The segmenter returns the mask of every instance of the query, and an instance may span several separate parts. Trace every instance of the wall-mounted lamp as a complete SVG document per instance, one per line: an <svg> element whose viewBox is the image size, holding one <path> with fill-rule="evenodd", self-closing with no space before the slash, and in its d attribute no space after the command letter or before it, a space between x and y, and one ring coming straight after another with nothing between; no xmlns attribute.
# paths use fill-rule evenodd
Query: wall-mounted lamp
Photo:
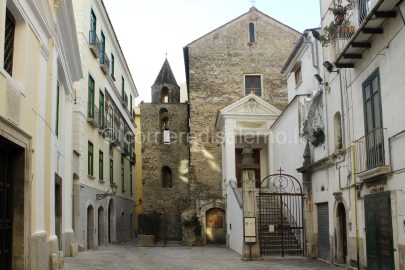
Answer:
<svg viewBox="0 0 405 270"><path fill-rule="evenodd" d="M136 207L142 205L142 199L141 197L138 201L140 203L133 205Z"/></svg>
<svg viewBox="0 0 405 270"><path fill-rule="evenodd" d="M329 73L334 72L339 73L339 70L333 70L334 66L333 64L328 61L324 61L323 64L323 65L327 70Z"/></svg>
<svg viewBox="0 0 405 270"><path fill-rule="evenodd" d="M321 83L322 85L323 80L320 76L319 74L315 74L314 76L320 85Z"/></svg>
<svg viewBox="0 0 405 270"><path fill-rule="evenodd" d="M114 196L116 194L117 190L117 185L114 183L110 185L111 187L111 192L107 192L102 194L96 194L96 200L101 200L109 196Z"/></svg>

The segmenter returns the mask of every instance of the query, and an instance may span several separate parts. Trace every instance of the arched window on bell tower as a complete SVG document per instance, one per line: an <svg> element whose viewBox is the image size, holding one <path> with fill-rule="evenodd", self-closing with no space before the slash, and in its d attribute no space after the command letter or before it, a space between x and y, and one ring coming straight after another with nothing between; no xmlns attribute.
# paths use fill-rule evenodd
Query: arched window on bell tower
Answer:
<svg viewBox="0 0 405 270"><path fill-rule="evenodd" d="M169 89L166 87L162 87L160 95L160 103L169 103Z"/></svg>
<svg viewBox="0 0 405 270"><path fill-rule="evenodd" d="M161 178L162 188L172 188L172 173L171 169L167 166L163 166L161 170Z"/></svg>
<svg viewBox="0 0 405 270"><path fill-rule="evenodd" d="M170 144L170 138L169 119L169 114L167 109L165 108L161 108L159 112L160 125L160 129L163 135L162 138L162 142L165 144Z"/></svg>

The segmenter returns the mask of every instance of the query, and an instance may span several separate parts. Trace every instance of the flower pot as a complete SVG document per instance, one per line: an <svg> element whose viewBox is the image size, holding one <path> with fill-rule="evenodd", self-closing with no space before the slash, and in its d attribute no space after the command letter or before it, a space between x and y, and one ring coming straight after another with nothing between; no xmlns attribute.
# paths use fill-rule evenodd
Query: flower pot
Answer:
<svg viewBox="0 0 405 270"><path fill-rule="evenodd" d="M336 14L335 17L335 21L336 25L340 25L344 22L345 16L345 14Z"/></svg>

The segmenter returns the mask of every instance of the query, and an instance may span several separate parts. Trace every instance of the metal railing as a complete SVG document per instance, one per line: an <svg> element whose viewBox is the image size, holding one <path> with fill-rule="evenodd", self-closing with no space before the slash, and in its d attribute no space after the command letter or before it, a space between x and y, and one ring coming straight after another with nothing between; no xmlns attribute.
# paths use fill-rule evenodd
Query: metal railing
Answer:
<svg viewBox="0 0 405 270"><path fill-rule="evenodd" d="M100 65L104 73L107 74L109 73L110 63L110 61L108 57L105 52L103 54L103 51L100 57Z"/></svg>
<svg viewBox="0 0 405 270"><path fill-rule="evenodd" d="M96 32L91 30L90 32L89 30L89 44L91 49L93 53L97 56L99 55L99 46L100 42L98 37L96 33Z"/></svg>
<svg viewBox="0 0 405 270"><path fill-rule="evenodd" d="M88 105L88 115L87 117L89 122L95 126L99 127L99 119L100 121L99 111L98 109L93 103L89 102Z"/></svg>
<svg viewBox="0 0 405 270"><path fill-rule="evenodd" d="M383 128L376 128L367 134L356 141L355 140L356 152L357 172L360 173L382 166L386 166L385 159L384 134L385 129Z"/></svg>

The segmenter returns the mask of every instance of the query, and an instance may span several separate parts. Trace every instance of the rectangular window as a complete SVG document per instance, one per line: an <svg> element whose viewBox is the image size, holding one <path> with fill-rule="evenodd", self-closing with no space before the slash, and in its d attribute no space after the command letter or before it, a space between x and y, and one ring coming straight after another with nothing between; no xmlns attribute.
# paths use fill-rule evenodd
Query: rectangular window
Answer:
<svg viewBox="0 0 405 270"><path fill-rule="evenodd" d="M133 178L132 170L132 166L130 166L130 180L129 178L130 184L130 194L132 197L133 193L133 181L132 176Z"/></svg>
<svg viewBox="0 0 405 270"><path fill-rule="evenodd" d="M16 25L15 20L13 16L9 10L7 8L6 13L5 30L4 51L4 70L12 77L13 61L14 45L15 27Z"/></svg>
<svg viewBox="0 0 405 270"><path fill-rule="evenodd" d="M104 163L103 158L103 152L101 151L99 151L99 179L102 180L103 180L103 161Z"/></svg>
<svg viewBox="0 0 405 270"><path fill-rule="evenodd" d="M125 97L125 82L124 77L120 78L122 79L121 82L121 92L122 100L126 100L124 99Z"/></svg>
<svg viewBox="0 0 405 270"><path fill-rule="evenodd" d="M364 111L366 139L367 157L367 169L371 169L384 164L384 138L382 120L381 95L380 84L380 79L378 69L363 83L363 93Z"/></svg>
<svg viewBox="0 0 405 270"><path fill-rule="evenodd" d="M91 31L95 32L96 30L97 21L96 16L93 10L91 8L90 21L90 31Z"/></svg>
<svg viewBox="0 0 405 270"><path fill-rule="evenodd" d="M93 156L94 158L93 153L93 145L89 140L88 142L88 175L93 176Z"/></svg>
<svg viewBox="0 0 405 270"><path fill-rule="evenodd" d="M59 99L60 91L60 87L59 83L57 83L56 94L56 115L55 132L56 136L58 136L59 124Z"/></svg>
<svg viewBox="0 0 405 270"><path fill-rule="evenodd" d="M110 185L112 185L114 183L113 178L114 173L113 172L113 159L110 159L110 169L109 171L110 175L109 179L110 177Z"/></svg>
<svg viewBox="0 0 405 270"><path fill-rule="evenodd" d="M130 106L129 104L130 107L129 108L131 115L132 115L133 108L131 107L133 106L132 99L132 95L130 95L129 102Z"/></svg>
<svg viewBox="0 0 405 270"><path fill-rule="evenodd" d="M301 65L299 65L296 69L294 73L295 79L295 83L296 87L302 82L302 78Z"/></svg>
<svg viewBox="0 0 405 270"><path fill-rule="evenodd" d="M124 166L122 166L121 169L121 183L122 191L124 194L125 190L125 185L124 170Z"/></svg>
<svg viewBox="0 0 405 270"><path fill-rule="evenodd" d="M94 80L90 74L89 73L88 82L88 116L89 118L93 118L94 116L94 92L95 84Z"/></svg>
<svg viewBox="0 0 405 270"><path fill-rule="evenodd" d="M254 43L255 41L255 27L254 23L249 23L249 41L250 43Z"/></svg>
<svg viewBox="0 0 405 270"><path fill-rule="evenodd" d="M109 128L114 129L114 108L110 105L109 107L108 114Z"/></svg>
<svg viewBox="0 0 405 270"><path fill-rule="evenodd" d="M101 30L101 32L100 39L101 37L100 44L100 64L104 64L105 60L105 36L103 32Z"/></svg>
<svg viewBox="0 0 405 270"><path fill-rule="evenodd" d="M115 69L115 58L113 54L111 54L111 69L110 74L113 79L114 81L115 79L114 75Z"/></svg>
<svg viewBox="0 0 405 270"><path fill-rule="evenodd" d="M262 75L245 75L245 94L247 95L252 93L258 96L260 96L262 95L261 76Z"/></svg>
<svg viewBox="0 0 405 270"><path fill-rule="evenodd" d="M104 128L105 126L104 120L105 110L104 95L102 91L100 89L99 96L99 124L101 128Z"/></svg>

